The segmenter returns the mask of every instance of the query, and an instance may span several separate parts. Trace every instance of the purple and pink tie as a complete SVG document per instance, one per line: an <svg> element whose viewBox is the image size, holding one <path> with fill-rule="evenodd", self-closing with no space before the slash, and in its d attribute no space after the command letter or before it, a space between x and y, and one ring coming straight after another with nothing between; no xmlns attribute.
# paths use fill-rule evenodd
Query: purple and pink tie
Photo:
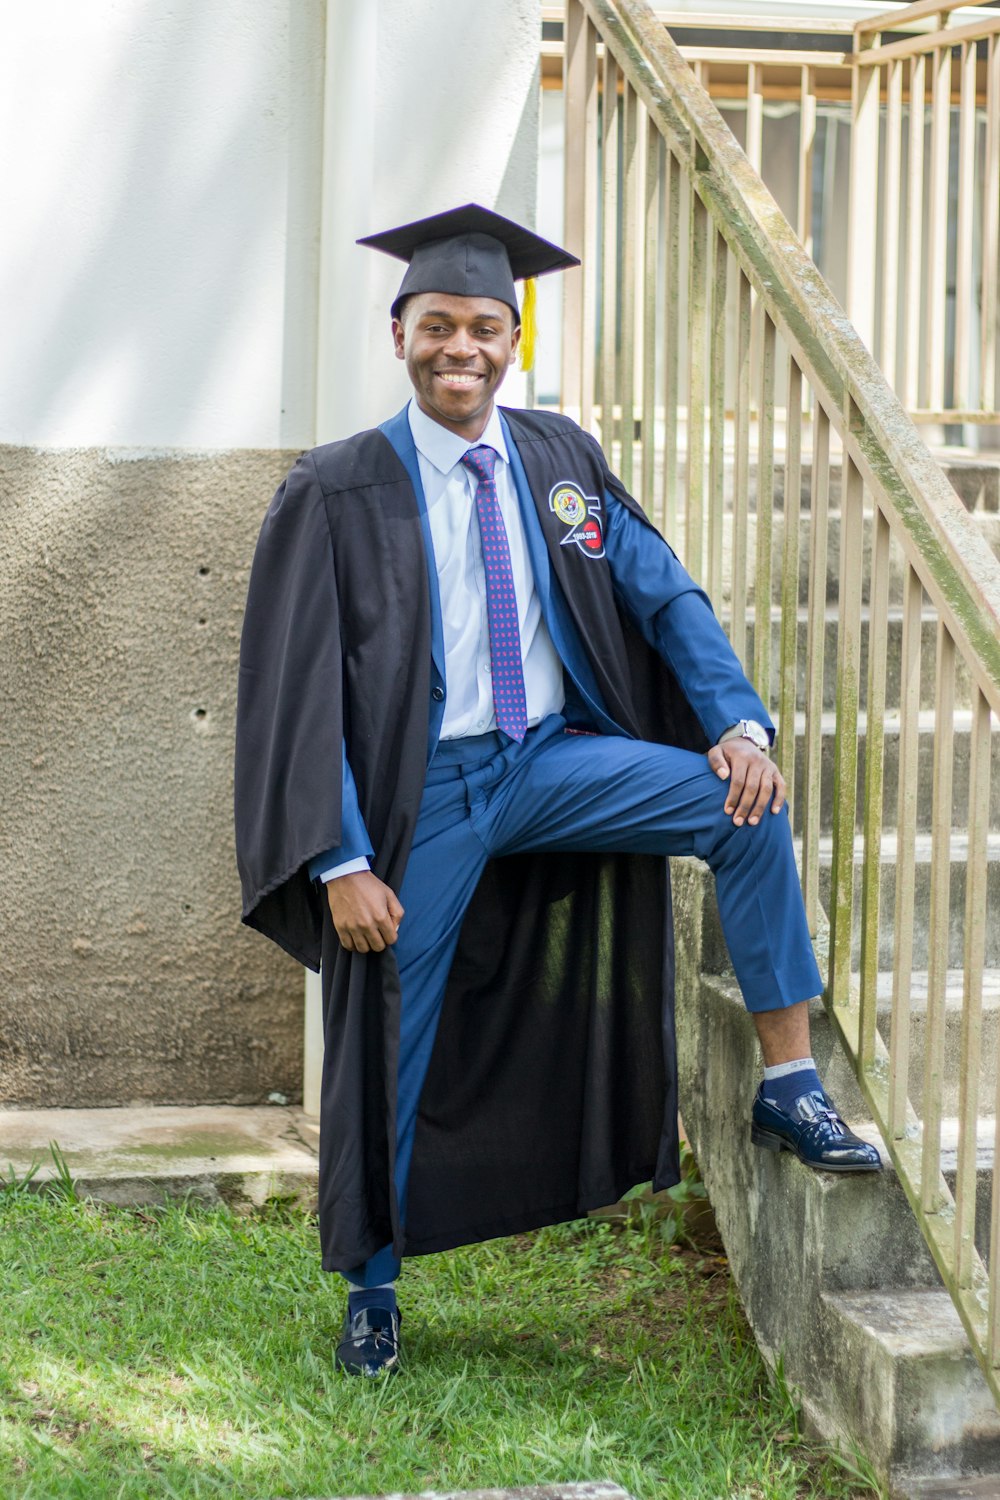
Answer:
<svg viewBox="0 0 1000 1500"><path fill-rule="evenodd" d="M487 609L491 647L493 690L498 728L520 744L528 728L516 598L507 537L499 505L494 475L497 453L486 444L467 451L461 461L476 476L477 486L475 499L481 534L484 561Z"/></svg>

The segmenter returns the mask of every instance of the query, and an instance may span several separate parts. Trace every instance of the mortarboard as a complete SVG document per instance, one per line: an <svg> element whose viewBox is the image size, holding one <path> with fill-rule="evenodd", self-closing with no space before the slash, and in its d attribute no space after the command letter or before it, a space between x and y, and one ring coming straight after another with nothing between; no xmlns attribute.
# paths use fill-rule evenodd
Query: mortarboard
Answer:
<svg viewBox="0 0 1000 1500"><path fill-rule="evenodd" d="M483 296L502 301L512 308L517 319L522 320L522 367L530 368L533 340L534 276L579 265L579 259L522 226L474 203L358 240L357 243L409 262L390 312L395 319L404 298L419 292L437 292L463 296ZM526 282L523 314L519 309L513 282L522 277Z"/></svg>

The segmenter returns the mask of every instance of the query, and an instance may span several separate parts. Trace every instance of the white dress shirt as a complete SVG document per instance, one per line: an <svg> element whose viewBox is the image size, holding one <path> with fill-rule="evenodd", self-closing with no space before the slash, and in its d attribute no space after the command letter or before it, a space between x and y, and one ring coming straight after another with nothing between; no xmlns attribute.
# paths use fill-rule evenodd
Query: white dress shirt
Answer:
<svg viewBox="0 0 1000 1500"><path fill-rule="evenodd" d="M507 534L517 607L528 726L535 726L547 715L561 710L565 702L562 667L542 615L540 600L536 589L506 443L498 412L495 407L480 438L473 443L435 422L411 398L408 415L425 496L441 599L446 695L441 739L480 735L496 729L483 553L475 501L477 477L460 462L466 451L486 444L498 453L494 476L499 506Z"/></svg>

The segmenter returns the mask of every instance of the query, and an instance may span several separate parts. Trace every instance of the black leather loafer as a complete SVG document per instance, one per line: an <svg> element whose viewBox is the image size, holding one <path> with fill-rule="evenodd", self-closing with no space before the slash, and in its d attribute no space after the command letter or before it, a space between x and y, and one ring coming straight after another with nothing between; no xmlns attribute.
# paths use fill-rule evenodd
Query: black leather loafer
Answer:
<svg viewBox="0 0 1000 1500"><path fill-rule="evenodd" d="M341 1337L335 1356L335 1366L349 1374L372 1378L391 1373L398 1367L400 1356L400 1326L401 1316L397 1310L374 1307L361 1310L352 1319L348 1311L345 1317Z"/></svg>
<svg viewBox="0 0 1000 1500"><path fill-rule="evenodd" d="M753 1144L773 1152L792 1151L802 1163L817 1170L840 1172L869 1172L881 1170L882 1162L877 1148L854 1135L838 1114L829 1096L822 1090L815 1090L799 1096L788 1110L765 1097L763 1083L756 1094L752 1110L751 1137Z"/></svg>

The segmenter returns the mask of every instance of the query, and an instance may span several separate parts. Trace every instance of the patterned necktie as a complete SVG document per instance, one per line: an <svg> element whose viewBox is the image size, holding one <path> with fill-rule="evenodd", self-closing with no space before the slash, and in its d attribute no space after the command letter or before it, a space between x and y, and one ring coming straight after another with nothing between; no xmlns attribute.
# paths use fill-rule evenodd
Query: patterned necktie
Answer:
<svg viewBox="0 0 1000 1500"><path fill-rule="evenodd" d="M487 610L491 645L493 693L498 727L519 744L524 738L527 727L526 705L518 622L517 605L507 537L498 501L494 472L497 454L489 445L481 445L466 452L461 461L477 478L476 501L484 559Z"/></svg>

